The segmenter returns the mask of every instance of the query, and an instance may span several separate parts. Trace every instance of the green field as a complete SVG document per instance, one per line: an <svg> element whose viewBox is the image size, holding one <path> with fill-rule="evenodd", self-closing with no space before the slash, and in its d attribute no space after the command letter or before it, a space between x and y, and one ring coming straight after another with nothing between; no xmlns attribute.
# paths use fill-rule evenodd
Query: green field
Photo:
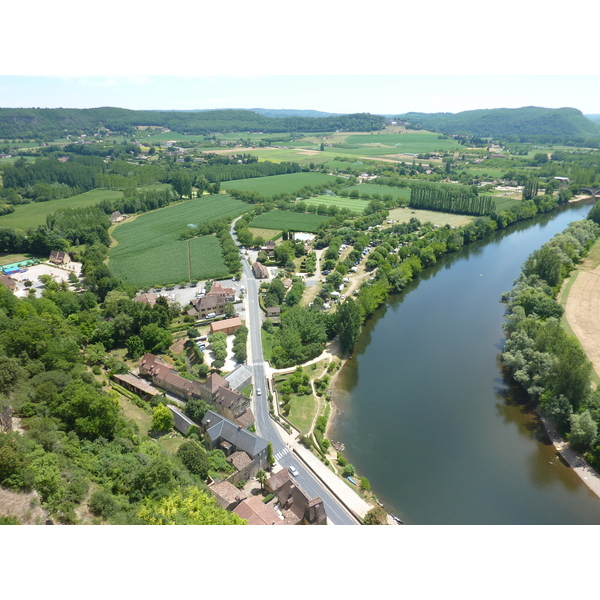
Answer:
<svg viewBox="0 0 600 600"><path fill-rule="evenodd" d="M395 198L410 200L411 190L407 188L402 188L364 183L366 184L361 184L347 188L347 191L351 191L355 189L361 194L365 193L370 195L377 194L381 196L388 194Z"/></svg>
<svg viewBox="0 0 600 600"><path fill-rule="evenodd" d="M518 205L522 202L521 198L510 198L498 196L494 196L495 203L498 211L508 210Z"/></svg>
<svg viewBox="0 0 600 600"><path fill-rule="evenodd" d="M248 226L253 227L266 229L299 231L308 232L316 232L319 225L331 217L307 213L300 213L278 210L274 210L257 216Z"/></svg>
<svg viewBox="0 0 600 600"><path fill-rule="evenodd" d="M258 192L267 196L283 193L292 193L297 191L304 186L318 186L331 182L335 182L335 177L329 175L318 173L289 173L291 174L277 175L247 179L234 180L221 183L221 189L227 190L234 189L238 190Z"/></svg>
<svg viewBox="0 0 600 600"><path fill-rule="evenodd" d="M326 195L321 195L303 201L308 205L313 206L317 206L321 204L328 206L335 206L339 208L347 208L361 215L368 204L368 200L357 198L345 198L341 196L334 197ZM370 184L359 184L359 185L346 188L349 192L354 189L358 190L361 195L363 193L371 195L378 193L381 197L385 194L389 194L396 198L400 198L408 201L410 198L410 190L405 188L400 188Z"/></svg>
<svg viewBox="0 0 600 600"><path fill-rule="evenodd" d="M352 145L363 145L367 144L380 145L387 147L388 153L425 153L440 150L447 150L456 149L461 147L454 139L438 139L439 134L427 132L408 132L406 133L375 133L363 135L353 135L346 138L346 143ZM365 148L371 148L375 154L381 154L382 149L375 146L365 146ZM355 154L359 152L356 150L343 150Z"/></svg>
<svg viewBox="0 0 600 600"><path fill-rule="evenodd" d="M296 148L291 145L289 147L283 148L258 148L242 152L256 156L261 161L268 161L276 163L287 162L293 162L304 165L309 165L311 162L315 164L322 164L331 158L329 154L308 148Z"/></svg>
<svg viewBox="0 0 600 600"><path fill-rule="evenodd" d="M334 197L327 195L321 195L302 201L309 206L317 206L323 204L327 206L335 206L341 209L343 208L347 208L358 214L362 214L368 203L368 201L354 198L345 198L340 196Z"/></svg>
<svg viewBox="0 0 600 600"><path fill-rule="evenodd" d="M141 215L134 220L117 226L112 235L119 243L109 251L109 267L114 276L138 288L145 288L161 285L175 284L192 280L203 280L210 277L226 276L228 272L223 260L218 239L213 236L200 237L189 240L189 253L190 261L188 261L188 242L179 240L179 236L189 225L222 217L235 218L250 209L248 205L222 194L218 194L191 200Z"/></svg>
<svg viewBox="0 0 600 600"><path fill-rule="evenodd" d="M99 203L103 200L111 200L123 197L123 191L113 190L96 189L88 192L67 198L51 200L44 202L33 202L15 207L15 212L7 215L0 216L0 227L12 227L18 229L25 230L30 227L37 227L38 225L45 224L47 215L61 209L70 208L81 208L95 205Z"/></svg>

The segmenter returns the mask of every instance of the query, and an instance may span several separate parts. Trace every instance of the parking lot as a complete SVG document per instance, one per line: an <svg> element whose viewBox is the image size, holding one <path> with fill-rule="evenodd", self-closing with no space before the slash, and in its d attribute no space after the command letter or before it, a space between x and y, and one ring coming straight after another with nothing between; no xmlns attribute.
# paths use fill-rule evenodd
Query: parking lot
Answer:
<svg viewBox="0 0 600 600"><path fill-rule="evenodd" d="M72 262L62 268L57 267L44 263L29 267L22 273L15 273L9 276L17 282L17 288L15 291L15 296L22 297L28 296L28 291L24 284L25 280L31 280L33 284L30 289L35 290L36 296L40 297L44 286L39 280L40 275L51 275L56 282L68 281L69 273L75 273L79 278L81 269L81 263ZM69 289L74 289L71 285Z"/></svg>

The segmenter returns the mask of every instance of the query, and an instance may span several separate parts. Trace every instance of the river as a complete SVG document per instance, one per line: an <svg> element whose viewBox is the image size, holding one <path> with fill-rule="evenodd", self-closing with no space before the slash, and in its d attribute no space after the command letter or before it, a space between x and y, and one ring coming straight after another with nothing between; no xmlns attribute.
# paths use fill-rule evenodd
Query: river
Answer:
<svg viewBox="0 0 600 600"><path fill-rule="evenodd" d="M367 477L388 512L399 516L408 524L600 524L600 499L558 458L534 412L519 389L515 389L500 368L499 355L505 340L502 328L505 306L499 301L503 292L509 291L527 256L572 222L586 217L590 204L574 203L525 223L516 224L439 261L436 265L423 271L407 290L394 296L367 321L351 359L345 365L338 380L339 395L329 438L345 442L345 455L359 475Z"/></svg>

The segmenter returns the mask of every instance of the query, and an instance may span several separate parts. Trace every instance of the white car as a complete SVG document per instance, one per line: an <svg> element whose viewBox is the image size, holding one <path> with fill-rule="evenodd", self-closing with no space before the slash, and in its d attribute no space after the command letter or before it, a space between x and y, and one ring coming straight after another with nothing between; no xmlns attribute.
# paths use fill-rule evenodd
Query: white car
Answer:
<svg viewBox="0 0 600 600"><path fill-rule="evenodd" d="M294 466L290 466L288 469L289 472L292 476L297 477L299 473L295 467Z"/></svg>
<svg viewBox="0 0 600 600"><path fill-rule="evenodd" d="M257 388L256 393L257 396L260 396L261 394L261 389L259 388Z"/></svg>

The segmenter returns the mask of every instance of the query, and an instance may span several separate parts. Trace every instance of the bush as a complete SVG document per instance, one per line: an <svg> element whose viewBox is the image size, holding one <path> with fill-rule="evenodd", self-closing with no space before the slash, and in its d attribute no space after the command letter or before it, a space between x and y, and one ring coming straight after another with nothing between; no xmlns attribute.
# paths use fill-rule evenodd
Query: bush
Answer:
<svg viewBox="0 0 600 600"><path fill-rule="evenodd" d="M365 477L360 477L360 488L364 491L369 491L371 490L371 486L369 480Z"/></svg>
<svg viewBox="0 0 600 600"><path fill-rule="evenodd" d="M355 475L355 471L354 466L348 463L344 468L343 471L343 476L348 477Z"/></svg>
<svg viewBox="0 0 600 600"><path fill-rule="evenodd" d="M105 490L98 490L92 494L88 502L88 506L94 515L101 516L105 519L109 519L117 513L120 508L119 504L112 494Z"/></svg>
<svg viewBox="0 0 600 600"><path fill-rule="evenodd" d="M269 493L263 500L263 503L267 503L274 498L274 494L273 493Z"/></svg>

